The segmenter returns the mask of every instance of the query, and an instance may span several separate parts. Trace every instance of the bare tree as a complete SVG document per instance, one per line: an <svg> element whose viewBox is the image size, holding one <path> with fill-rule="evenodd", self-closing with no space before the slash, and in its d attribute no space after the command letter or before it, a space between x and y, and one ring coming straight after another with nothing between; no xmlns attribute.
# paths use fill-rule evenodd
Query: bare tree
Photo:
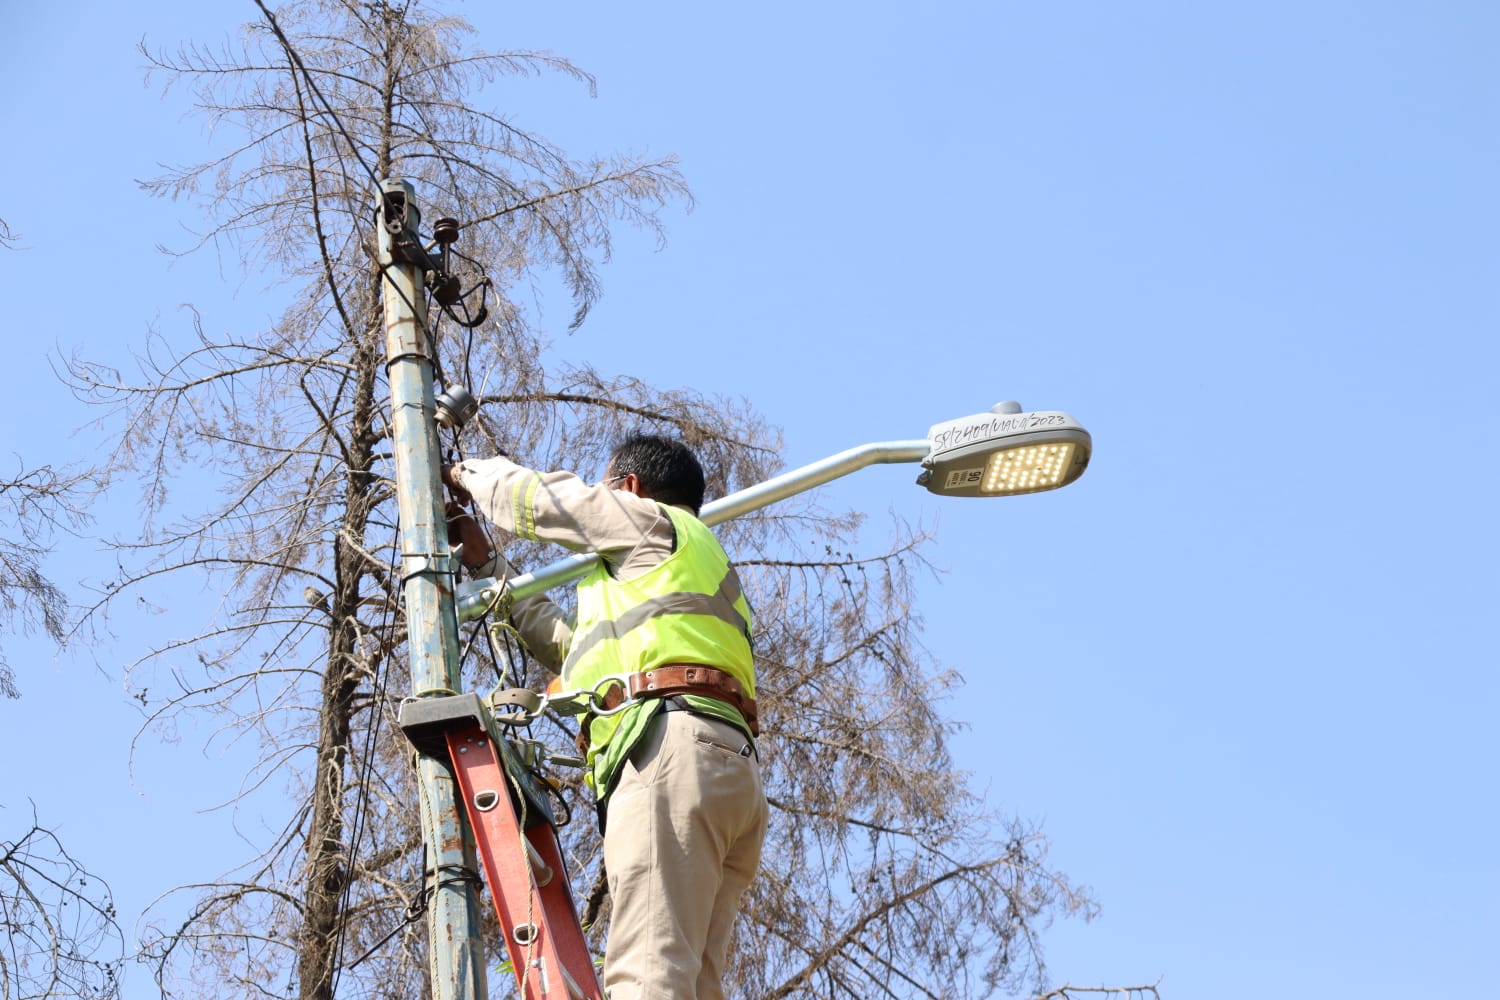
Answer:
<svg viewBox="0 0 1500 1000"><path fill-rule="evenodd" d="M0 969L0 998L7 1000L71 997L105 1000L119 995L119 974L124 956L124 942L108 886L70 856L54 833L38 824L34 810L28 826L15 840L0 841Z"/></svg>
<svg viewBox="0 0 1500 1000"><path fill-rule="evenodd" d="M17 455L15 472L0 481L0 510L5 511L8 534L0 537L0 622L17 624L21 632L29 634L39 630L55 641L62 642L66 635L68 604L63 591L43 572L42 561L50 551L56 531L75 531L87 521L83 506L99 484L97 474L48 466L26 469ZM0 645L0 694L15 699L19 694L12 669Z"/></svg>
<svg viewBox="0 0 1500 1000"><path fill-rule="evenodd" d="M150 703L153 722L167 724L180 713L214 711L264 749L243 787L287 789L286 819L257 856L224 879L182 887L195 901L185 921L152 927L146 945L164 992L244 996L426 996L426 938L419 919L430 881L473 873L424 871L408 752L392 723L405 641L398 580L380 296L371 211L378 178L412 180L426 215L459 222L449 309L431 308L439 381L474 386L486 405L452 452L506 451L535 466L598 472L622 430L646 426L674 431L699 450L716 494L761 481L778 468L779 436L743 401L708 398L551 362L526 290L547 269L571 291L576 327L596 299L616 224L662 233L661 211L689 195L672 157L578 160L482 103L492 81L556 72L592 89L592 77L551 53L476 51L467 24L412 3L300 0L248 27L240 44L146 55L170 83L190 86L201 113L239 138L227 153L145 184L154 193L194 200L209 221L196 244L232 248L285 299L282 317L267 330L212 334L195 313L191 341L153 333L136 377L75 360L73 384L125 427L115 460L141 477L144 535L119 542L126 573L93 614L164 575L204 573L226 601L200 631L150 648L130 672L136 689L173 692ZM787 504L722 529L756 605L764 748L778 846L743 909L736 996L976 996L1042 978L1038 933L1055 913L1091 913L1092 901L1048 866L1039 832L989 815L947 755L940 698L958 682L923 650L911 592L924 536L901 528L891 546L860 555L859 516L822 511L814 501ZM474 686L535 681L519 648L493 659L478 641L465 661ZM565 828L585 885L598 882L598 839L588 821ZM176 494L184 469L215 471L216 495ZM553 555L512 545L510 555L525 565ZM537 735L567 740L560 725ZM593 930L607 932L606 903Z"/></svg>
<svg viewBox="0 0 1500 1000"><path fill-rule="evenodd" d="M1157 984L1126 987L1083 987L1066 985L1049 990L1034 1000L1082 1000L1083 995L1101 995L1106 998L1116 998L1120 1000L1161 1000Z"/></svg>

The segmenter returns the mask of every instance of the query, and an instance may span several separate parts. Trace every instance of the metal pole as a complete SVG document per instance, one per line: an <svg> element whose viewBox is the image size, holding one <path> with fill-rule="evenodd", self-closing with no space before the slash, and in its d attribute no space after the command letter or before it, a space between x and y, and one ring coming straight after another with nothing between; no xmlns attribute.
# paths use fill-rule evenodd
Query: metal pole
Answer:
<svg viewBox="0 0 1500 1000"><path fill-rule="evenodd" d="M382 203L377 211L388 373L392 399L392 424L400 525L401 565L413 694L456 693L460 687L457 619L454 610L454 563L449 546L442 501L431 351L436 348L427 334L423 281L425 258L419 239L419 218L411 184L391 178L382 184ZM417 763L422 824L428 860L430 966L433 996L439 1000L482 1000L487 996L484 955L473 876L477 869L471 834L458 807L454 779L442 761L420 754Z"/></svg>

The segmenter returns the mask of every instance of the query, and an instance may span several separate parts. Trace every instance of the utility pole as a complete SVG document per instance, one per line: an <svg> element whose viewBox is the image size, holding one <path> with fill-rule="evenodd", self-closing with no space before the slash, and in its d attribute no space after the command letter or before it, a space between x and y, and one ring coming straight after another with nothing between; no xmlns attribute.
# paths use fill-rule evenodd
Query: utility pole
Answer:
<svg viewBox="0 0 1500 1000"><path fill-rule="evenodd" d="M429 263L419 237L420 215L411 185L402 179L384 180L376 214L385 321L387 370L392 399L392 430L398 497L402 579L413 695L456 693L460 687L458 628L454 604L455 562L449 546L442 494L434 385L434 342L428 335L423 280ZM485 958L474 886L477 866L472 835L459 809L454 777L440 759L424 754L417 757L422 829L426 846L430 966L433 996L438 1000L486 1000Z"/></svg>

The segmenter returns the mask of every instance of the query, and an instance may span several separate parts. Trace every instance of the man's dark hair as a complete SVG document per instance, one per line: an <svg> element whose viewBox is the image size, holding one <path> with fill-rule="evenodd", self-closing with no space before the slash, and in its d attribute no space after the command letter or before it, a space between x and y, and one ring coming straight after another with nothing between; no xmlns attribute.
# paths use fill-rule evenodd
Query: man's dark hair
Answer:
<svg viewBox="0 0 1500 1000"><path fill-rule="evenodd" d="M705 477L700 463L691 450L680 441L656 435L637 433L625 437L614 450L610 463L611 475L634 474L651 498L661 503L688 507L696 514L702 507L705 489Z"/></svg>

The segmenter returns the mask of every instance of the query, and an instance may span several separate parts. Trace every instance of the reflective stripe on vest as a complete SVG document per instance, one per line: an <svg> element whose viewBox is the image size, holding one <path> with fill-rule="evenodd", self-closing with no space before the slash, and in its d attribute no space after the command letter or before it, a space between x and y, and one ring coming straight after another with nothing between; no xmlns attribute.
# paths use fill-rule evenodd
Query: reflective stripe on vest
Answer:
<svg viewBox="0 0 1500 1000"><path fill-rule="evenodd" d="M701 662L728 671L746 686L747 695L753 696L753 658L749 647L750 613L732 566L710 530L690 513L663 505L675 528L678 543L673 553L646 573L627 581L616 580L601 562L579 585L578 620L562 672L565 685L585 687L612 673L644 671L665 662ZM654 642L646 646L647 632L654 632Z"/></svg>
<svg viewBox="0 0 1500 1000"><path fill-rule="evenodd" d="M596 623L581 637L574 636L563 675L569 675L572 665L582 660L599 643L617 639L653 618L666 615L702 615L716 618L734 627L750 642L750 625L735 606L742 595L737 576L731 567L720 582L717 592L711 595L688 591L672 592L636 605L615 619Z"/></svg>

